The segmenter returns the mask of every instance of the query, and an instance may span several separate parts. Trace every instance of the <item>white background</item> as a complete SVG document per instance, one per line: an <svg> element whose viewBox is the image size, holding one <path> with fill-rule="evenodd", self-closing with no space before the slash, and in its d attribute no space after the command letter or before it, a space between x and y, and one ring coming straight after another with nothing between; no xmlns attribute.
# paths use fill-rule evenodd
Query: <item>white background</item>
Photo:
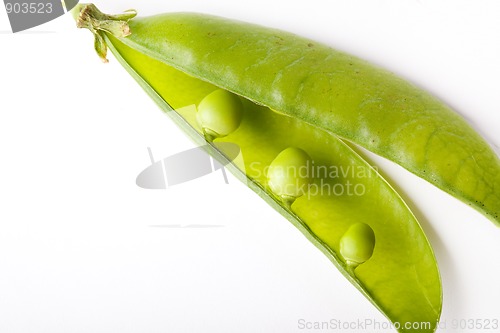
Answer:
<svg viewBox="0 0 500 333"><path fill-rule="evenodd" d="M150 164L146 148L150 146L158 159L195 147L154 104L112 57L106 66L94 54L91 33L75 29L69 15L23 33L11 34L4 8L0 8L0 246L0 333L77 332L313 332L299 329L298 319L309 321L350 321L371 319L386 322L383 316L341 276L334 266L289 223L251 191L231 176L227 186L219 172L164 191L144 190L135 185L135 176ZM363 0L253 1L238 2L229 0L101 1L96 4L109 13L135 7L142 16L168 11L198 11L230 17L288 30L342 49L390 69L432 92L469 119L493 144L500 145L500 1ZM369 155L401 192L418 217L435 250L441 271L444 291L443 326L438 332L500 332L500 330L452 329L453 320L500 320L500 229L477 212L388 161ZM396 332L369 328L362 330L322 330L330 332ZM207 228L186 228L191 224L203 225Z"/></svg>

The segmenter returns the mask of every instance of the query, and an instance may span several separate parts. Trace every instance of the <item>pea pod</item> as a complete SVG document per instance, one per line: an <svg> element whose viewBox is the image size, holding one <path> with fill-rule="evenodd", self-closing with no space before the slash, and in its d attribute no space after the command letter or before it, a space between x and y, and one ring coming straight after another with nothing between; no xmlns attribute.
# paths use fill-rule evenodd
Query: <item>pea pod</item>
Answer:
<svg viewBox="0 0 500 333"><path fill-rule="evenodd" d="M188 74L226 89L337 135L399 164L408 170L477 209L500 226L500 160L493 150L467 123L464 119L436 98L388 72L357 58L312 41L285 32L200 14L167 14L145 19L134 19L129 25L135 33L123 40L125 44Z"/></svg>
<svg viewBox="0 0 500 333"><path fill-rule="evenodd" d="M101 14L93 5L79 5L78 25L90 28L96 35L96 49L104 58L106 47L110 48L118 60L165 112L199 145L205 144L206 125L198 123L197 105L220 87L237 94L242 102L242 116L237 122L229 121L231 129L223 137L210 137L208 151L223 162L229 160L222 143L227 142L239 145L242 157L228 164L228 169L299 229L305 236L325 254L348 280L403 332L411 332L412 323L429 323L426 327L413 330L420 332L434 332L440 316L442 303L441 283L435 258L429 243L415 217L394 189L365 161L336 135L299 117L285 115L280 105L268 105L267 99L278 92L268 88L265 79L275 68L264 59L254 65L261 68L264 81L253 80L255 95L243 94L245 72L231 63L237 60L226 57L226 64L215 65L209 61L212 54L227 46L222 38L218 46L207 39L228 33L220 27L233 26L243 32L243 43L256 29L257 37L263 30L254 26L194 14L171 14L133 20L129 22L132 34L126 38L130 31L124 22L134 15L115 17ZM353 253L370 253L352 265L350 257L344 258L340 252L341 239L346 235L353 238L349 228L362 222L373 231L370 245L356 252L356 241L348 245ZM285 174L277 180L273 174L277 168L288 164L298 167L308 166L307 176ZM281 190L294 181L307 187L304 191ZM232 47L238 48L240 42L236 38ZM206 70L221 73L218 77ZM276 42L285 42L277 35ZM208 51L207 44L215 48ZM210 29L205 23L211 21ZM196 29L200 35L192 34ZM204 58L199 52L206 52Z"/></svg>

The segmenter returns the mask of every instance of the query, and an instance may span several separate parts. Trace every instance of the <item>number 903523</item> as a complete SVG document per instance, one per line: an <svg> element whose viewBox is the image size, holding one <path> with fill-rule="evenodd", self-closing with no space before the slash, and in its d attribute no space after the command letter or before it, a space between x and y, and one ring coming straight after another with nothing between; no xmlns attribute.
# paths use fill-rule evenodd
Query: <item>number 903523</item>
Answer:
<svg viewBox="0 0 500 333"><path fill-rule="evenodd" d="M15 14L49 14L53 12L52 3L33 2L29 3L28 2L22 3L12 3L6 2L5 7L8 14L14 13Z"/></svg>

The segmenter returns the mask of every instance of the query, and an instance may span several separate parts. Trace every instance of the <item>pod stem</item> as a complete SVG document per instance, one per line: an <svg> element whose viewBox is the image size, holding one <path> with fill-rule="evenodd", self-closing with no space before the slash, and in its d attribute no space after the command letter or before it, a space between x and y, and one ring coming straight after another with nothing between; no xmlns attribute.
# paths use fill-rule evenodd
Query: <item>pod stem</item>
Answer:
<svg viewBox="0 0 500 333"><path fill-rule="evenodd" d="M78 28L84 28L89 29L95 36L94 47L97 53L103 62L108 62L106 57L107 53L107 46L104 37L104 33L108 33L118 38L128 37L131 33L128 21L136 16L137 12L133 9L125 11L124 13L115 15L110 15L102 13L94 4L79 4L72 9L72 13Z"/></svg>

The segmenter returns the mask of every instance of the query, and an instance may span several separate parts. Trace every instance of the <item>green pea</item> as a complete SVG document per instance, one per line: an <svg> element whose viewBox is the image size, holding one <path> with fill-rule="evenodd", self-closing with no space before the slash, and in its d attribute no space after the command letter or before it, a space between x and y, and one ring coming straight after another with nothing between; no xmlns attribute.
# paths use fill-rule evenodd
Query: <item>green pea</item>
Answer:
<svg viewBox="0 0 500 333"><path fill-rule="evenodd" d="M310 183L310 173L309 168L311 163L311 159L305 151L299 148L293 147L289 147L278 154L269 166L267 174L268 184L272 192L286 202L291 203L297 198L305 194Z"/></svg>
<svg viewBox="0 0 500 333"><path fill-rule="evenodd" d="M218 89L208 95L199 103L198 107L197 118L200 125L208 136L208 137L215 138L223 137L235 131L240 125L243 113L243 107L239 98L235 95L225 90Z"/></svg>
<svg viewBox="0 0 500 333"><path fill-rule="evenodd" d="M372 228L368 225L364 223L356 223L349 228L342 237L340 241L340 252L349 267L350 266L355 267L367 261L372 256L375 245L375 235Z"/></svg>

